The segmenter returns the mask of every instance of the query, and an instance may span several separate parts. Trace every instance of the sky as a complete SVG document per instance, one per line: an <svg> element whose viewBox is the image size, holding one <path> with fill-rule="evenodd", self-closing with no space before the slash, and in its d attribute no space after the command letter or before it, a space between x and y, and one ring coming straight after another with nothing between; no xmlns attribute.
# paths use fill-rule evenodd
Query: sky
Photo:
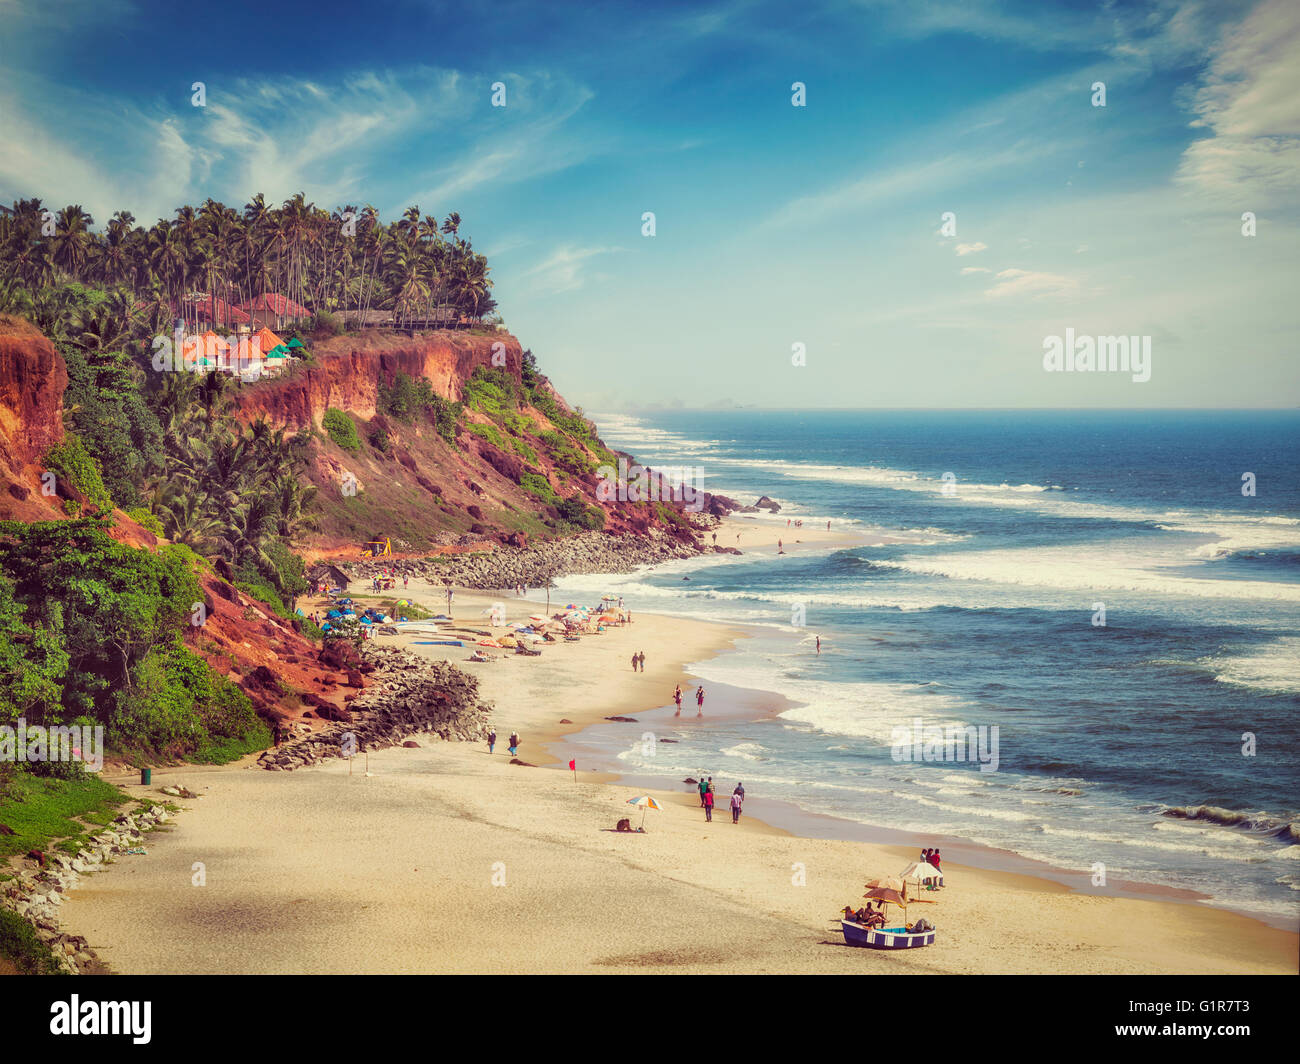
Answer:
<svg viewBox="0 0 1300 1064"><path fill-rule="evenodd" d="M210 197L241 207L257 191L277 203L300 191L322 208L371 203L387 221L413 203L425 214L461 213L463 233L489 257L500 313L568 399L591 410L744 407L1294 407L1300 400L1295 300L1300 290L1300 8L1293 0L1120 3L958 0L814 0L619 4L391 2L383 5L277 2L178 5L141 0L0 0L0 202L37 195L50 207L79 202L101 224L122 207L146 224ZM1070 329L1074 337L1150 337L1150 379L1119 372L1047 372L1044 346ZM204 82L205 106L193 106L193 83ZM495 84L505 85L505 106L492 106Z"/></svg>

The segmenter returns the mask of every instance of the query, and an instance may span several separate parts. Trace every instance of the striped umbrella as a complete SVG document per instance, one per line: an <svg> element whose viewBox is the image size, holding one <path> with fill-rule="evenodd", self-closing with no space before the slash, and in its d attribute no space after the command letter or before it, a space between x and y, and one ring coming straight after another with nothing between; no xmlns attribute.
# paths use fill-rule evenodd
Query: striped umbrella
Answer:
<svg viewBox="0 0 1300 1064"><path fill-rule="evenodd" d="M652 797L647 795L643 795L628 799L628 804L642 808L643 814L641 825L643 828L646 809L662 810L657 801Z"/></svg>

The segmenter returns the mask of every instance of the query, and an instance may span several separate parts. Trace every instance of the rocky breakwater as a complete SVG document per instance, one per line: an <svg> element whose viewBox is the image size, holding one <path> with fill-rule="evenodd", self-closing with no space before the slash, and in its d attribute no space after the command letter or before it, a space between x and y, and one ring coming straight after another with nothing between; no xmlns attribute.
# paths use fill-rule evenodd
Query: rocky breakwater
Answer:
<svg viewBox="0 0 1300 1064"><path fill-rule="evenodd" d="M610 573L628 572L637 568L695 556L708 550L690 541L652 530L642 535L615 535L593 532L527 546L499 545L494 550L421 559L354 563L345 566L349 572L367 579L387 569L439 583L446 582L459 587L489 590L505 588L546 586L548 579L567 574Z"/></svg>
<svg viewBox="0 0 1300 1064"><path fill-rule="evenodd" d="M77 975L97 964L97 958L83 937L66 934L60 930L58 911L67 893L79 885L83 876L101 870L111 859L141 846L145 834L172 817L163 806L153 805L148 808L118 815L111 824L74 855L60 853L42 853L37 856L38 867L21 871L11 880L4 883L0 896L0 906L17 914L33 926L38 939L50 948L61 971Z"/></svg>
<svg viewBox="0 0 1300 1064"><path fill-rule="evenodd" d="M484 737L490 708L479 700L477 678L445 662L428 661L400 649L367 645L360 651L369 670L366 689L343 710L337 710L330 725L266 751L258 758L262 768L273 771L289 771L328 759L399 745L418 734L426 737L426 741L473 741Z"/></svg>

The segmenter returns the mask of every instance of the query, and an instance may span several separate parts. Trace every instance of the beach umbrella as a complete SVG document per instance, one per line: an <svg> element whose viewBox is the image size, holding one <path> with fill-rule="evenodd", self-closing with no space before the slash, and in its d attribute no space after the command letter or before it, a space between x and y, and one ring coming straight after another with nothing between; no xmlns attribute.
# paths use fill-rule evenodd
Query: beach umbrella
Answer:
<svg viewBox="0 0 1300 1064"><path fill-rule="evenodd" d="M647 795L643 795L626 800L627 804L642 808L643 812L641 827L644 826L645 811L649 809L662 810L657 801L652 797Z"/></svg>
<svg viewBox="0 0 1300 1064"><path fill-rule="evenodd" d="M890 876L871 880L866 883L867 891L863 898L882 900L887 904L896 904L904 910L904 924L907 920L907 909L910 904L921 901L933 903L933 899L914 898L909 896L907 888L908 881L902 877Z"/></svg>
<svg viewBox="0 0 1300 1064"><path fill-rule="evenodd" d="M914 861L899 876L909 882L915 882L918 890L926 884L941 887L945 884L942 873L931 864L927 862Z"/></svg>

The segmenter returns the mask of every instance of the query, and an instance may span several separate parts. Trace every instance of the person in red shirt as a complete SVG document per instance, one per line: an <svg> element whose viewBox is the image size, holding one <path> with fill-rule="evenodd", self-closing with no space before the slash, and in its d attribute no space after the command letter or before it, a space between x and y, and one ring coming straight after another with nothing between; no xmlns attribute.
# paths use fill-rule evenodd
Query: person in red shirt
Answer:
<svg viewBox="0 0 1300 1064"><path fill-rule="evenodd" d="M929 861L936 870L940 870L940 853L938 849L934 849L930 854Z"/></svg>
<svg viewBox="0 0 1300 1064"><path fill-rule="evenodd" d="M712 813L714 805L714 792L711 788L704 793L704 805L706 813L706 821L711 822L712 818Z"/></svg>

